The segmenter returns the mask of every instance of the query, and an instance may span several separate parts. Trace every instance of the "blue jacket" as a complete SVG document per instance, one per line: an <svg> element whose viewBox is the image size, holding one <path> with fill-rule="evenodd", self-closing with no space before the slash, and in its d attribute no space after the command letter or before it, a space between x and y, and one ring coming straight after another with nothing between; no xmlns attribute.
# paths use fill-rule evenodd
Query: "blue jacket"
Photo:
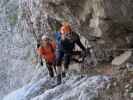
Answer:
<svg viewBox="0 0 133 100"><path fill-rule="evenodd" d="M60 32L56 32L55 35L56 42L57 50L61 50L62 49L61 42L61 33Z"/></svg>

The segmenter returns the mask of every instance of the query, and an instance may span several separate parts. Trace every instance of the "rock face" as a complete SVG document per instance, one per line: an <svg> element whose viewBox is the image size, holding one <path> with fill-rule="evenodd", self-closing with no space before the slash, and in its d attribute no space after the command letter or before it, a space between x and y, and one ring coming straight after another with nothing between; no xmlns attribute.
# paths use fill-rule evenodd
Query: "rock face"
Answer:
<svg viewBox="0 0 133 100"><path fill-rule="evenodd" d="M115 55L111 53L113 48L117 51L112 51L118 53L117 49L124 48L128 48L133 46L132 42L133 40L133 17L132 19L133 14L132 12L133 8L132 6L133 2L130 0L78 0L74 1L68 0L37 0L39 1L30 0L26 1L22 0L20 4L21 4L21 9L23 9L23 13L22 14L23 16L29 14L27 15L31 16L26 19L31 19L31 21L33 25L28 25L30 28L35 30L36 34L38 34L38 37L42 35L43 34L51 34L54 32L59 30L59 26L55 21L61 22L65 20L66 21L68 21L71 25L73 30L85 37L85 38L89 40L90 44L94 47L98 59L102 60L100 61L106 60L110 60L110 55L113 56Z"/></svg>
<svg viewBox="0 0 133 100"><path fill-rule="evenodd" d="M133 47L133 0L0 0L0 49L0 90L1 88L0 95L0 99L6 94L28 83L31 79L36 73L35 65L32 65L31 62L32 60L36 59L35 51L36 41L36 35L38 39L43 34L48 34L53 35L53 31L54 32L59 30L59 22L68 21L71 25L73 30L80 34L80 35L85 37L89 42L89 43L94 49L95 54L98 61L98 63L109 62L116 56L120 56L119 55L124 52L118 49L124 48L125 49Z"/></svg>
<svg viewBox="0 0 133 100"><path fill-rule="evenodd" d="M89 76L82 77L79 75L74 74L70 74L63 80L63 84L56 87L52 88L55 82L54 79L52 80L46 76L42 79L36 82L31 82L31 83L16 91L15 91L4 98L3 100L95 100L97 97L100 91L104 90L104 89L106 86L110 81L109 77L103 76L98 75L100 76L87 77Z"/></svg>
<svg viewBox="0 0 133 100"><path fill-rule="evenodd" d="M72 1L70 0L39 0L38 2L31 0L29 0L29 4L28 5L32 12L32 16L37 19L34 22L38 23L38 18L40 15L40 20L43 20L45 15L47 14L52 17L60 21L65 20L69 21L72 25L73 29L77 30L80 33L86 37L90 35L98 37L104 38L105 42L105 44L108 43L112 43L112 45L119 46L125 46L127 42L126 42L129 35L131 35L133 30L132 31L133 21L132 17L133 15L132 10L133 10L132 6L133 2L130 0L85 0ZM36 6L32 5L35 4L38 9L34 10ZM116 44L113 43L116 42Z"/></svg>
<svg viewBox="0 0 133 100"><path fill-rule="evenodd" d="M132 56L132 52L131 51L127 51L125 52L118 57L117 57L112 61L112 65L116 65L119 66L123 64Z"/></svg>
<svg viewBox="0 0 133 100"><path fill-rule="evenodd" d="M18 13L19 8L19 4L18 0L0 0L0 100L2 99L3 95L4 95L12 91L18 89L16 88L21 87L25 84L29 82L34 74L35 70L34 66L31 66L31 59L34 58L34 47L33 42L29 42L32 41L32 38L30 38L30 35L21 31L21 34L20 32L21 28L20 28L18 19L19 17L19 11Z"/></svg>

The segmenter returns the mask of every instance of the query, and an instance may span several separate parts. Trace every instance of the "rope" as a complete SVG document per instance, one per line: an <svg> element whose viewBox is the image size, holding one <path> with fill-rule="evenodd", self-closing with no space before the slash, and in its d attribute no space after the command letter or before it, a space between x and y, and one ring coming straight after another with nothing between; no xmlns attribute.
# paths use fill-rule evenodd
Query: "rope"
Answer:
<svg viewBox="0 0 133 100"><path fill-rule="evenodd" d="M133 48L115 48L117 49L109 48L111 49L107 48L101 48L107 51L133 51ZM89 41L85 40L85 47L88 48L93 48L93 46L89 47L88 42Z"/></svg>
<svg viewBox="0 0 133 100"><path fill-rule="evenodd" d="M36 34L35 30L33 26L33 21L32 23L31 19L30 15L31 17L31 12L29 7L25 7L24 11L25 13L25 17L26 21L29 26L30 31L33 35L36 41L38 42L39 39L38 38Z"/></svg>
<svg viewBox="0 0 133 100"><path fill-rule="evenodd" d="M39 47L40 43L39 38L38 38L34 28L33 25L33 21L32 23L31 19L30 15L31 17L31 12L29 7L25 5L25 8L23 9L24 11L26 21L28 26L29 26L30 32L31 34L32 32L33 36L37 42L37 49ZM43 66L43 62L41 57L38 57L38 54L36 54L37 62L40 60L40 65Z"/></svg>
<svg viewBox="0 0 133 100"><path fill-rule="evenodd" d="M133 48L129 48L131 49L127 48L115 49L107 49L105 48L106 51L133 51Z"/></svg>

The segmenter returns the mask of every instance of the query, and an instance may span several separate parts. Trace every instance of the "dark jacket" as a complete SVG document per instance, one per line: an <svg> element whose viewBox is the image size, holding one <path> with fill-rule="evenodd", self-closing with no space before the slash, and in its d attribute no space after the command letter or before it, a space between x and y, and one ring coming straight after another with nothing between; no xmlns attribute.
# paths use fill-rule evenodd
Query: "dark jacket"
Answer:
<svg viewBox="0 0 133 100"><path fill-rule="evenodd" d="M66 38L63 40L61 40L61 47L64 53L72 53L72 52L74 48L76 43L82 50L86 51L85 50L85 48L81 42L80 39L79 35L74 32L73 33L72 31L71 36L72 37Z"/></svg>

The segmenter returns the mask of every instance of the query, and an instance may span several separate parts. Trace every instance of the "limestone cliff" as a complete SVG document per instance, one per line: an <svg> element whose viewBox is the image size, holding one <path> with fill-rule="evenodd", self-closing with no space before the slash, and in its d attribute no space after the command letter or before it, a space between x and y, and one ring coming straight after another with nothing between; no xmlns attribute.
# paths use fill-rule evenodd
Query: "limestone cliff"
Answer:
<svg viewBox="0 0 133 100"><path fill-rule="evenodd" d="M98 61L98 66L104 63L110 64L113 58L121 54L128 49L133 48L133 0L0 0L0 99L6 94L29 83L34 81L38 81L44 76L43 71L37 72L38 70L35 68L36 64L32 64L32 60L37 60L35 49L37 43L37 39L41 37L43 33L44 34L48 34L53 37L53 33L59 30L59 24L63 21L68 21L71 25L73 30L77 32L84 39L88 40L89 44L93 47L96 57ZM117 74L124 73L125 71L116 72L118 67L113 66L114 70ZM78 100L93 100L91 99L80 99L80 96ZM130 59L129 63L133 63L132 59ZM86 82L91 79L86 79L85 78ZM115 100L123 100L119 98ZM90 97L91 92L88 92ZM34 99L37 100L43 100L41 99ZM125 64L119 66L125 66ZM121 75L127 75L126 73ZM60 100L64 100L61 97ZM70 100L76 100L74 99L69 99ZM132 58L132 53L130 57ZM69 82L68 80L64 82ZM121 95L117 97L122 97Z"/></svg>

